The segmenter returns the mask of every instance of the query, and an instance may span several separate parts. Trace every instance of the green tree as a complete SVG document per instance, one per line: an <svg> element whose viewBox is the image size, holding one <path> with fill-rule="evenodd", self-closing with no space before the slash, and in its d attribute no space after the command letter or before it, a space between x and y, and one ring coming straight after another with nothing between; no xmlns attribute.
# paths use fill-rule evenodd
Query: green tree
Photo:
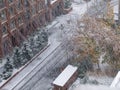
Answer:
<svg viewBox="0 0 120 90"><path fill-rule="evenodd" d="M42 47L42 42L44 41L42 37L43 36L38 36L36 40L36 47L37 49L41 49Z"/></svg>
<svg viewBox="0 0 120 90"><path fill-rule="evenodd" d="M4 66L3 76L2 74L3 79L8 79L12 74L13 70L13 66L10 61L8 57L7 60L7 61Z"/></svg>
<svg viewBox="0 0 120 90"><path fill-rule="evenodd" d="M13 66L10 61L8 57L7 60L7 61L4 66L4 71L7 72L12 71L13 70Z"/></svg>
<svg viewBox="0 0 120 90"><path fill-rule="evenodd" d="M28 48L27 44L24 44L22 51L22 59L23 57L22 63L23 65L28 61L31 59L31 51L29 47Z"/></svg>
<svg viewBox="0 0 120 90"><path fill-rule="evenodd" d="M47 32L43 30L41 33L43 40L44 40L43 43L48 41L48 36Z"/></svg>
<svg viewBox="0 0 120 90"><path fill-rule="evenodd" d="M21 66L21 62L22 58L21 60L21 54L19 50L18 49L17 47L15 50L15 52L13 56L13 64L15 68L20 68Z"/></svg>

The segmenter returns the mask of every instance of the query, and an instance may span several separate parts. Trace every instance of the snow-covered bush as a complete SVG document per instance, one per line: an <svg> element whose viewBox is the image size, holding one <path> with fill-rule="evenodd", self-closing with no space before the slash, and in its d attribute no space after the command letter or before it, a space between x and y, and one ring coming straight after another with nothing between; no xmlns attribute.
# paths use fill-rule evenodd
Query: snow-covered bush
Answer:
<svg viewBox="0 0 120 90"><path fill-rule="evenodd" d="M3 73L2 72L3 76L2 74L3 79L5 79L9 78L12 74L13 70L13 66L10 60L8 59L10 58L7 58L7 62L5 63Z"/></svg>
<svg viewBox="0 0 120 90"><path fill-rule="evenodd" d="M7 61L4 66L4 72L8 72L11 71L12 73L13 69L13 66L10 60L9 59L8 57L7 60Z"/></svg>
<svg viewBox="0 0 120 90"><path fill-rule="evenodd" d="M3 79L5 79L5 80L9 78L12 74L12 72L5 72L7 73L3 73Z"/></svg>
<svg viewBox="0 0 120 90"><path fill-rule="evenodd" d="M18 46L15 50L14 54L13 55L13 62L14 68L20 68L21 67L21 63L22 59L20 49L19 51Z"/></svg>
<svg viewBox="0 0 120 90"><path fill-rule="evenodd" d="M98 85L100 83L96 80L89 80L88 83L91 84Z"/></svg>
<svg viewBox="0 0 120 90"><path fill-rule="evenodd" d="M30 45L30 47L32 50L32 52L35 46L34 38L32 36L29 41Z"/></svg>
<svg viewBox="0 0 120 90"><path fill-rule="evenodd" d="M48 40L48 36L47 32L46 32L43 30L42 30L37 33L36 34L36 35L30 38L29 41L30 49L32 50L33 54L33 55L40 51L43 47L47 45Z"/></svg>
<svg viewBox="0 0 120 90"><path fill-rule="evenodd" d="M81 83L86 84L88 82L89 78L90 77L86 76L82 79L84 81Z"/></svg>
<svg viewBox="0 0 120 90"><path fill-rule="evenodd" d="M24 43L26 44L23 44L22 51L22 55L21 53L22 57L22 62L21 60L22 65L26 64L26 62L28 62L32 57L32 50L29 48L28 44Z"/></svg>
<svg viewBox="0 0 120 90"><path fill-rule="evenodd" d="M17 47L15 48L13 53L11 57L9 58L5 58L7 59L6 62L3 67L4 68L1 74L0 75L0 81L1 83L2 79L7 79L12 75L13 71L14 68L18 69L22 66L26 64L27 62L31 60L32 57L46 46L48 42L48 36L47 32L41 30L35 33L29 37L28 36L28 40L24 41L20 47Z"/></svg>
<svg viewBox="0 0 120 90"><path fill-rule="evenodd" d="M44 41L42 37L43 36L37 36L36 43L36 47L37 49L41 49L42 47L42 42Z"/></svg>
<svg viewBox="0 0 120 90"><path fill-rule="evenodd" d="M31 60L32 57L47 45L48 40L48 36L47 32L46 32L43 30L42 30L38 32L33 34L34 35L30 35L32 36L27 38L30 38L26 41L22 43L24 44L19 48L17 48L19 47L15 48L12 58L13 60L13 64L14 68L19 68L23 65L25 64L30 60Z"/></svg>
<svg viewBox="0 0 120 90"><path fill-rule="evenodd" d="M3 76L2 78L2 74L0 74L0 82L2 82Z"/></svg>
<svg viewBox="0 0 120 90"><path fill-rule="evenodd" d="M83 84L89 84L98 85L100 83L95 79L90 79L90 77L86 75L85 74L84 78L78 78L80 79L80 83Z"/></svg>
<svg viewBox="0 0 120 90"><path fill-rule="evenodd" d="M71 2L70 0L64 0L64 7L66 8L70 8L72 3Z"/></svg>
<svg viewBox="0 0 120 90"><path fill-rule="evenodd" d="M81 61L78 69L80 79L81 78L83 78L84 77L86 72L93 69L93 65L92 61L88 58L87 57L85 58Z"/></svg>
<svg viewBox="0 0 120 90"><path fill-rule="evenodd" d="M48 41L48 35L46 31L45 33L44 29L41 33L42 37L44 41L44 42Z"/></svg>

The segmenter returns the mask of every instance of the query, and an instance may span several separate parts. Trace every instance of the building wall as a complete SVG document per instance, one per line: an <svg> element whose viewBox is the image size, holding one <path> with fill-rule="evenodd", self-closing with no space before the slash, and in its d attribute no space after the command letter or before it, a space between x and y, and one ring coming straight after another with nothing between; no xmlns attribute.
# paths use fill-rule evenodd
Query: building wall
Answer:
<svg viewBox="0 0 120 90"><path fill-rule="evenodd" d="M39 27L46 25L48 22L52 21L55 17L60 15L63 14L63 2L62 0L58 0L54 3L52 4L49 2L46 3L45 0L1 0L0 3L0 57L1 57L11 52L12 50L15 46L19 46L21 42L25 40L27 35L31 34L33 32ZM47 0L49 1L51 0Z"/></svg>

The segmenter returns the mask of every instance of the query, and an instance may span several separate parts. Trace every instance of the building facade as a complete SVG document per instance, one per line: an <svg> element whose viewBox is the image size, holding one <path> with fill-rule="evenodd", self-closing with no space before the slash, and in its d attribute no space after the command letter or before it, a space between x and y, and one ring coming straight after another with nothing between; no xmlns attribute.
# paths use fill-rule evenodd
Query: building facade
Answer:
<svg viewBox="0 0 120 90"><path fill-rule="evenodd" d="M0 0L0 57L2 57L7 54L11 52L15 46L19 46L22 41L24 41L25 38L26 40L26 36L33 32L39 27L46 25L46 23L50 22L51 21L57 16L58 16L64 13L64 5L63 0Z"/></svg>

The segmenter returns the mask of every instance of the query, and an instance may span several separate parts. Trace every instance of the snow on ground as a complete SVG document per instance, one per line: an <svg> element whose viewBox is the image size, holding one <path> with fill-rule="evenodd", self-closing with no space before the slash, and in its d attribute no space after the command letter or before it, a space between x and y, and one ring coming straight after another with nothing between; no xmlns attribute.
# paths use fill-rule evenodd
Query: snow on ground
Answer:
<svg viewBox="0 0 120 90"><path fill-rule="evenodd" d="M63 15L57 18L57 20L61 23L65 24L68 20L72 19L73 20L79 19L82 15L85 15L83 14L87 11L87 7L86 3L79 4L77 3L72 3L73 10L69 13L67 15ZM88 5L90 6L92 3L93 2L89 2Z"/></svg>
<svg viewBox="0 0 120 90"><path fill-rule="evenodd" d="M113 80L113 78L112 77L104 76L89 76L89 80L91 81L95 80L101 85L103 85L110 86Z"/></svg>
<svg viewBox="0 0 120 90"><path fill-rule="evenodd" d="M97 86L93 85L80 85L78 86L74 89L71 90L119 90L119 88L111 88L101 85Z"/></svg>
<svg viewBox="0 0 120 90"><path fill-rule="evenodd" d="M119 90L117 89L110 89L110 84L112 83L113 79L113 78L105 76L88 76L87 78L83 78L83 79L78 78L72 85L69 89L70 90L90 90L87 88L91 88L91 90L99 90L99 89L96 88L102 88L100 90L108 90L108 89L113 90Z"/></svg>
<svg viewBox="0 0 120 90"><path fill-rule="evenodd" d="M62 32L60 28L61 23L64 27L65 26L69 24L68 23L71 19L72 22L76 22L76 20L80 19L85 13L86 11L87 13L87 8L91 7L94 2L94 0L92 0L86 4L85 2L79 3L79 0L74 0L76 1L72 3L72 8L74 9L67 14L66 15L62 15L56 18L51 24L52 25L48 25L46 28L50 34L51 32L52 34L51 39L51 41L53 37L53 39L56 38L59 40L60 39L58 39L61 32ZM65 30L68 31L68 29ZM52 27L53 26L55 27Z"/></svg>

